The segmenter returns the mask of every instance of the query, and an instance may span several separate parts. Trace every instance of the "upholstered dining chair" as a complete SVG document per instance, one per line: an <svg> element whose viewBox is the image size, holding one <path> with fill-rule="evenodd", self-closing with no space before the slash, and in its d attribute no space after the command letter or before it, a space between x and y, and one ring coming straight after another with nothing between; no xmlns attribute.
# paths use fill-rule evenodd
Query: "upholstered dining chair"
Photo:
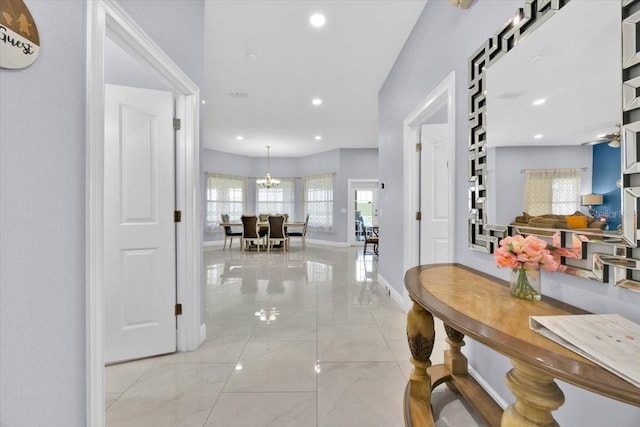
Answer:
<svg viewBox="0 0 640 427"><path fill-rule="evenodd" d="M260 244L264 239L259 235L257 227L258 217L254 215L242 215L241 219L243 226L241 241L242 251L246 250L246 245L249 243L255 243L259 253L260 248Z"/></svg>
<svg viewBox="0 0 640 427"><path fill-rule="evenodd" d="M306 249L306 240L305 242L307 229L308 228L309 214L307 214L304 223L302 230L303 231L296 231L288 232L286 233L288 237L301 237L302 241L303 249Z"/></svg>
<svg viewBox="0 0 640 427"><path fill-rule="evenodd" d="M282 215L270 215L268 218L269 226L269 230L267 250L269 252L273 247L274 243L279 242L282 246L285 252L288 248L289 237L285 233L285 217Z"/></svg>
<svg viewBox="0 0 640 427"><path fill-rule="evenodd" d="M223 246L223 250L225 250L227 241L227 239L231 239L229 244L231 250L233 239L233 237L240 237L241 239L242 233L241 231L235 232L233 232L231 226L224 226L225 236L224 244ZM222 223L229 223L229 215L227 214L221 214Z"/></svg>

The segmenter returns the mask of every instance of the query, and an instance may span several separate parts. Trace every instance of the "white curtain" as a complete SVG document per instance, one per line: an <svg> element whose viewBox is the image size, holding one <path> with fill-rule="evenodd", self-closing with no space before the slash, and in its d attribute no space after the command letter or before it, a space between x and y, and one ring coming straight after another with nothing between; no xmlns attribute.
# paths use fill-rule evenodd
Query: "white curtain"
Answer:
<svg viewBox="0 0 640 427"><path fill-rule="evenodd" d="M294 220L295 208L295 178L278 178L281 182L277 187L265 188L257 186L256 197L256 212L263 214L288 214L290 220Z"/></svg>
<svg viewBox="0 0 640 427"><path fill-rule="evenodd" d="M309 215L308 229L312 230L323 231L333 231L334 222L333 213L333 202L334 174L325 174L306 177L302 178L303 196L303 203L305 214Z"/></svg>
<svg viewBox="0 0 640 427"><path fill-rule="evenodd" d="M241 216L246 210L247 178L239 176L211 173L207 173L206 214L206 232L218 231L222 214L228 214L230 221L239 222Z"/></svg>
<svg viewBox="0 0 640 427"><path fill-rule="evenodd" d="M571 214L580 209L580 181L581 169L540 169L538 170L525 170L524 191L524 211L530 215L534 216L546 214L551 214L566 215Z"/></svg>

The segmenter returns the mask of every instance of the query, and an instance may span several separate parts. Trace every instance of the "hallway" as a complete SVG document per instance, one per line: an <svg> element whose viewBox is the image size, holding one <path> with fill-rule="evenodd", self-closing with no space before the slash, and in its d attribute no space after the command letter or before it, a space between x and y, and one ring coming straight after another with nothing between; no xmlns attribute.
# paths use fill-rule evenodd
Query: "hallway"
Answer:
<svg viewBox="0 0 640 427"><path fill-rule="evenodd" d="M237 245L231 250L222 251L219 247L204 249L207 339L196 352L180 353L111 366L106 369L106 387L107 425L113 427L176 426L223 427L246 426L338 427L342 426L403 427L402 401L404 390L411 368L405 334L406 315L377 281L377 258L372 255L362 256L362 247L334 248L309 245L305 251L294 241L289 253L241 253ZM481 425L445 386L434 391L433 402L438 426L474 426ZM445 347L442 323L437 325L437 339L432 358L433 363L441 363Z"/></svg>

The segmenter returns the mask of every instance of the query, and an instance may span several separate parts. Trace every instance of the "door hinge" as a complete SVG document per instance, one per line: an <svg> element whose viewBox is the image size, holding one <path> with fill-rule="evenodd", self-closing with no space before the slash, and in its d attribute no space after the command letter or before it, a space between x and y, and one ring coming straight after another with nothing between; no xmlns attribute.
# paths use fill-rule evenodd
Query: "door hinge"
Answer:
<svg viewBox="0 0 640 427"><path fill-rule="evenodd" d="M173 129L176 130L180 130L181 128L181 119L175 118L173 120Z"/></svg>
<svg viewBox="0 0 640 427"><path fill-rule="evenodd" d="M421 212L419 211L417 212L416 213L416 217L415 215L416 220L420 221L421 219Z"/></svg>
<svg viewBox="0 0 640 427"><path fill-rule="evenodd" d="M422 150L422 143L416 143L416 152L421 152Z"/></svg>
<svg viewBox="0 0 640 427"><path fill-rule="evenodd" d="M175 304L175 316L182 315L182 304Z"/></svg>
<svg viewBox="0 0 640 427"><path fill-rule="evenodd" d="M174 212L174 222L177 223L181 222L181 211L177 210L175 211Z"/></svg>

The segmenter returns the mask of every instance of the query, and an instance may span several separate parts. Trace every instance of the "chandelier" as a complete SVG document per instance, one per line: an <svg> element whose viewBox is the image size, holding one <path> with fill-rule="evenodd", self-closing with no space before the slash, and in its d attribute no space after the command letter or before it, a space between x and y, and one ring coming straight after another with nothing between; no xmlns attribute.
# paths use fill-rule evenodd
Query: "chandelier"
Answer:
<svg viewBox="0 0 640 427"><path fill-rule="evenodd" d="M265 178L256 180L256 184L265 188L270 188L276 186L280 184L280 180L272 177L270 173L270 147L271 146L267 145L267 172Z"/></svg>

